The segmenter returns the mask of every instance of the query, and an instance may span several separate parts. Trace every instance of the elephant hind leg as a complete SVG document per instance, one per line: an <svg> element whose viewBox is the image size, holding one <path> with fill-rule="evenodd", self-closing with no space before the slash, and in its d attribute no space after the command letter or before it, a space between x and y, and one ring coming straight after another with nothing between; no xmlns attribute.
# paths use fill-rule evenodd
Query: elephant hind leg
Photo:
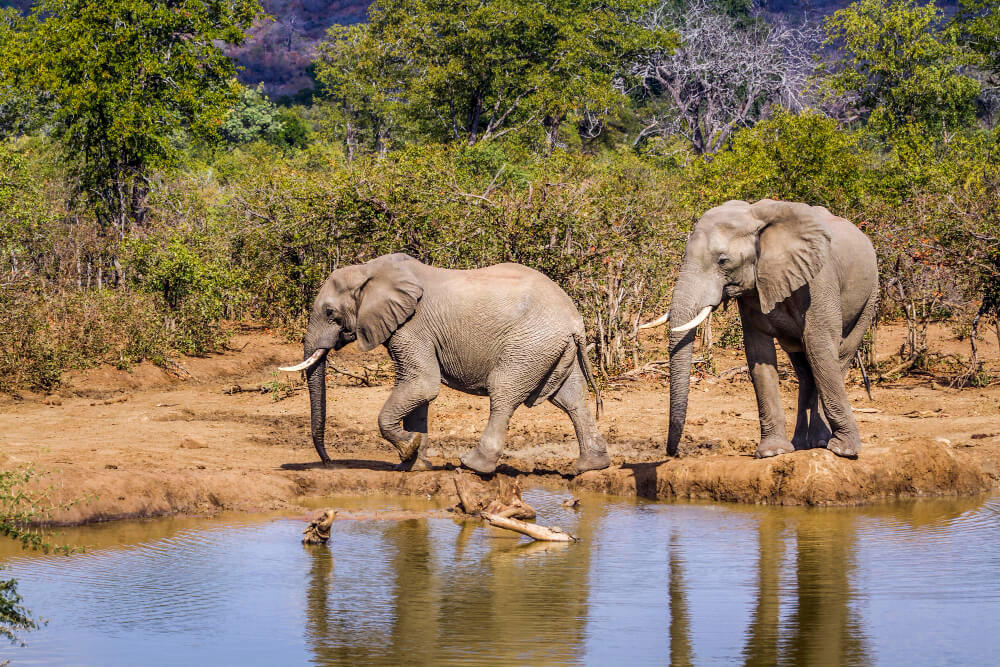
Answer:
<svg viewBox="0 0 1000 667"><path fill-rule="evenodd" d="M878 305L878 293L876 289L852 327L844 336L838 349L841 364L845 374L852 364L854 357L875 317Z"/></svg>
<svg viewBox="0 0 1000 667"><path fill-rule="evenodd" d="M464 466L482 474L490 474L495 471L505 444L506 434L510 418L521 401L515 401L505 397L501 397L491 394L490 399L490 415L479 444L460 458L461 462Z"/></svg>
<svg viewBox="0 0 1000 667"><path fill-rule="evenodd" d="M795 428L792 440L795 449L825 448L832 434L819 403L819 399L814 376L804 353L800 351L792 351L787 353L796 372L799 386L798 391L798 401Z"/></svg>
<svg viewBox="0 0 1000 667"><path fill-rule="evenodd" d="M584 374L577 364L573 369L561 387L549 400L567 414L572 421L579 446L579 458L575 466L576 475L591 470L597 470L609 467L611 462L607 452L606 443L599 431L589 408L589 395Z"/></svg>

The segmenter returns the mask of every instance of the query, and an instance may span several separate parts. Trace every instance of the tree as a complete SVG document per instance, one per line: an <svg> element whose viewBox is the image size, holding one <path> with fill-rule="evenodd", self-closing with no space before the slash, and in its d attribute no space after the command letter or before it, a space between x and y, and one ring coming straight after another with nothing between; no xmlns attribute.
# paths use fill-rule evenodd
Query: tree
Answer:
<svg viewBox="0 0 1000 667"><path fill-rule="evenodd" d="M357 24L352 26L333 25L328 31L328 39L320 44L314 69L317 82L322 86L324 95L337 103L341 112L339 120L343 126L342 132L347 148L349 159L353 159L359 147L366 146L383 156L388 149L391 135L396 126L402 99L403 79L414 76L409 71L404 49L390 40L373 35L369 24Z"/></svg>
<svg viewBox="0 0 1000 667"><path fill-rule="evenodd" d="M818 39L814 31L805 27L795 28L777 21L769 24L762 20L741 21L701 0L682 6L667 0L645 18L649 29L674 29L680 37L680 46L671 52L657 51L634 61L628 70L635 83L629 92L639 101L643 126L633 143L637 146L652 137L682 136L697 154L714 153L724 146L734 130L750 126L767 115L774 106L797 112L804 106L807 81L814 69L810 48Z"/></svg>
<svg viewBox="0 0 1000 667"><path fill-rule="evenodd" d="M994 0L960 0L960 12L956 18L959 28L963 34L963 41L976 52L982 55L985 60L984 65L996 75L1000 75L1000 8Z"/></svg>
<svg viewBox="0 0 1000 667"><path fill-rule="evenodd" d="M855 104L872 129L883 134L892 134L910 123L937 134L967 126L975 119L975 101L980 89L979 83L966 72L972 61L968 52L958 44L958 31L946 25L941 10L932 2L919 6L912 0L859 0L825 20L826 44L839 47L841 55L826 82L834 94L852 96Z"/></svg>
<svg viewBox="0 0 1000 667"><path fill-rule="evenodd" d="M381 128L397 106L402 118L423 135L440 140L474 144L531 128L542 131L551 147L562 125L572 114L608 108L622 101L612 84L620 63L647 48L672 46L670 34L645 29L638 21L650 0L487 0L378 0L370 7L368 26L334 31L323 50L320 80L354 112L362 107L378 114Z"/></svg>
<svg viewBox="0 0 1000 667"><path fill-rule="evenodd" d="M261 12L258 0L104 0L39 0L22 30L18 62L14 63L18 83L49 109L43 122L60 139L79 174L79 189L90 201L105 229L112 228L122 238L133 225L144 222L150 172L175 164L179 153L178 132L185 131L210 141L217 138L224 116L236 97L235 68L218 43L241 44L246 29Z"/></svg>
<svg viewBox="0 0 1000 667"><path fill-rule="evenodd" d="M0 59L0 137L19 134L24 130L30 116L31 105L27 95L17 84L12 66L16 61L22 46L20 37L25 21L19 12L12 8L1 8L0 13L0 52L4 57Z"/></svg>
<svg viewBox="0 0 1000 667"><path fill-rule="evenodd" d="M994 123L994 115L1000 107L1000 8L994 0L961 0L959 12L955 18L956 27L960 34L960 41L980 57L978 65L985 71L982 84L983 88L980 98L987 121L991 127Z"/></svg>
<svg viewBox="0 0 1000 667"><path fill-rule="evenodd" d="M222 125L223 138L230 144L242 144L257 140L270 140L279 136L284 129L279 110L266 96L263 89L263 84L259 84L257 88L240 87L239 99L226 115Z"/></svg>

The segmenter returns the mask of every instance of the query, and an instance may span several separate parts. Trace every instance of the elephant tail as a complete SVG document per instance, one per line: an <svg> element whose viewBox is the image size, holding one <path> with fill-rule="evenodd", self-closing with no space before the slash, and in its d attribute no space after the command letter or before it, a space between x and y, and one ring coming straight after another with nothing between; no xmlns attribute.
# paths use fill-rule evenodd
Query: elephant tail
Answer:
<svg viewBox="0 0 1000 667"><path fill-rule="evenodd" d="M579 334L574 334L574 339L576 344L578 360L586 381L594 392L596 397L596 416L599 420L603 409L603 403L598 386L594 377L593 368L588 355L586 339L585 335Z"/></svg>

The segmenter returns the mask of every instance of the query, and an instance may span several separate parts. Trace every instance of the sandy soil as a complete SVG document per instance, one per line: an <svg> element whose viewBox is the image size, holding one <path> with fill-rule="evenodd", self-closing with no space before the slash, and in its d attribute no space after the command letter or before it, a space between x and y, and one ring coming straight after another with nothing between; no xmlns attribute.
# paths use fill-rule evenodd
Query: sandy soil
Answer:
<svg viewBox="0 0 1000 667"><path fill-rule="evenodd" d="M377 434L376 415L391 388L391 368L383 351L361 355L352 346L340 352L333 363L351 373L381 378L370 388L345 375L329 374L328 450L338 464L330 469L319 466L309 437L307 396L298 377L274 372L278 364L300 359L301 348L262 330L247 330L233 337L231 352L204 358L185 358L167 371L145 363L129 372L104 367L72 375L57 394L0 396L0 466L12 467L30 463L43 472L57 499L85 499L55 517L59 524L168 514L285 509L301 505L303 497L328 495L427 494L449 502L454 494L451 469L462 452L475 444L488 415L488 400L444 389L431 408L432 460L441 469L419 473L394 471L395 451ZM513 417L501 473L523 475L522 485L545 485L655 498L691 498L753 503L816 504L858 504L893 497L982 493L1000 485L1000 387L954 390L926 375L876 387L871 402L854 376L848 387L866 446L857 461L841 459L824 450L803 451L763 461L752 459L758 428L753 389L744 372L725 379L702 374L693 384L682 458L665 460L666 380L656 375L613 383L604 390L606 412L599 423L615 463L611 469L571 478L568 474L577 452L570 420L551 405L520 409ZM931 329L932 348L939 352L968 354L967 343L956 340L948 326ZM226 394L233 386L254 387L276 380L299 385L283 401L261 391ZM904 331L898 326L880 329L880 359L899 349ZM987 334L980 351L994 374L1000 374L1000 359L995 338ZM745 364L740 352L715 351L718 372ZM787 371L783 386L790 429L796 388L793 374ZM646 342L652 350L662 350L664 333L656 332Z"/></svg>

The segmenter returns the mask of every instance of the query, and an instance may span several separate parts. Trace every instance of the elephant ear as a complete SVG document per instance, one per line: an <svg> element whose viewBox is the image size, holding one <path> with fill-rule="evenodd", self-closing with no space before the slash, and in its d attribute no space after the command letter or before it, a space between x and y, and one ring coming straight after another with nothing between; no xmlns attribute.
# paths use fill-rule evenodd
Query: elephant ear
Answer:
<svg viewBox="0 0 1000 667"><path fill-rule="evenodd" d="M372 262L370 277L362 286L357 297L358 309L356 330L359 348L363 351L368 351L383 343L404 323L412 316L423 293L423 287L404 261L378 261Z"/></svg>
<svg viewBox="0 0 1000 667"><path fill-rule="evenodd" d="M758 233L757 288L763 313L769 313L778 304L815 277L823 267L828 256L831 239L829 228L824 219L825 209L802 204L765 199L751 205L751 214L763 224Z"/></svg>

